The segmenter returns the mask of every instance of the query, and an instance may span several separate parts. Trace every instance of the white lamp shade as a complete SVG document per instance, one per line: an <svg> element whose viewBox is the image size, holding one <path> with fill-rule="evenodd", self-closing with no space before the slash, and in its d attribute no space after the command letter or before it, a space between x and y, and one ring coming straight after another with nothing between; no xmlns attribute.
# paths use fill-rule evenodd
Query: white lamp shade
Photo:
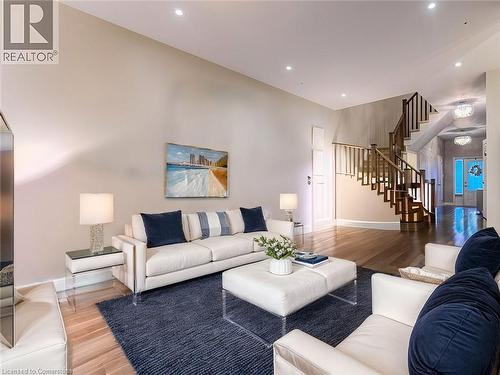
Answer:
<svg viewBox="0 0 500 375"><path fill-rule="evenodd" d="M113 222L113 194L105 193L80 193L80 224L85 225L93 225Z"/></svg>
<svg viewBox="0 0 500 375"><path fill-rule="evenodd" d="M280 209L285 210L293 210L297 209L298 203L298 199L297 194L293 194L288 193L284 194L280 194Z"/></svg>

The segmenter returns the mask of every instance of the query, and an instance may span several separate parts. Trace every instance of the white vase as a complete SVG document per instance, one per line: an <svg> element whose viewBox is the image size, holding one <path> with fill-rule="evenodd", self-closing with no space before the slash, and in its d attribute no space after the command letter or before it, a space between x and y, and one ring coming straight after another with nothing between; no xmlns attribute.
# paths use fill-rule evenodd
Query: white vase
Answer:
<svg viewBox="0 0 500 375"><path fill-rule="evenodd" d="M292 273L292 262L291 258L287 258L278 260L275 259L271 259L269 266L269 271L274 274L277 275L287 275Z"/></svg>

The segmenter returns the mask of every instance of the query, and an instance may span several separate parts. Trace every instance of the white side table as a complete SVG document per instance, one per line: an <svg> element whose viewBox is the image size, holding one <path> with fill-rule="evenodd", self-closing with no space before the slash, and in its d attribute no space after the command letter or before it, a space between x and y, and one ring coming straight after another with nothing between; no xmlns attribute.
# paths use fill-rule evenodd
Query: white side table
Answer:
<svg viewBox="0 0 500 375"><path fill-rule="evenodd" d="M72 251L66 252L66 292L68 303L72 306L74 311L76 311L75 286L75 280L76 276L85 273L114 267L124 265L124 255L122 251L110 246L104 248L103 251L97 252L92 252L88 249Z"/></svg>

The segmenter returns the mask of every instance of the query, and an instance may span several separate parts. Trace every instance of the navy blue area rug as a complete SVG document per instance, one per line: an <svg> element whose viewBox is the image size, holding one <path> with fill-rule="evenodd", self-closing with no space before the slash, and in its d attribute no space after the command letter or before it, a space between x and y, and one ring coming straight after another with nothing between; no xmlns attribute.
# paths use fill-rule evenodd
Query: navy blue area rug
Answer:
<svg viewBox="0 0 500 375"><path fill-rule="evenodd" d="M140 374L273 374L273 359L272 350L250 336L240 328L222 318L221 274L219 273L142 293L141 301L137 306L133 306L131 295L99 303L98 307L135 370ZM342 301L327 296L309 305L287 318L287 331L297 328L331 345L335 346L357 328L371 312L371 275L375 272L358 266L358 304L354 306ZM241 325L261 333L269 333L272 337L279 328L279 320L268 313L240 300L235 300L230 303L237 303L234 318L242 317Z"/></svg>

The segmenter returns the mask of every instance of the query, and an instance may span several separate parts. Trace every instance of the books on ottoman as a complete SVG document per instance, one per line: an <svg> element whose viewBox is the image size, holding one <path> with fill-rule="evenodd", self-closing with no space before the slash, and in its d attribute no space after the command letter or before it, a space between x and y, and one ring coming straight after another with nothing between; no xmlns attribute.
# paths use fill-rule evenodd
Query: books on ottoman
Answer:
<svg viewBox="0 0 500 375"><path fill-rule="evenodd" d="M296 257L292 262L296 264L301 265L312 268L328 263L328 257L323 255L316 254L310 253L306 253L298 252Z"/></svg>

